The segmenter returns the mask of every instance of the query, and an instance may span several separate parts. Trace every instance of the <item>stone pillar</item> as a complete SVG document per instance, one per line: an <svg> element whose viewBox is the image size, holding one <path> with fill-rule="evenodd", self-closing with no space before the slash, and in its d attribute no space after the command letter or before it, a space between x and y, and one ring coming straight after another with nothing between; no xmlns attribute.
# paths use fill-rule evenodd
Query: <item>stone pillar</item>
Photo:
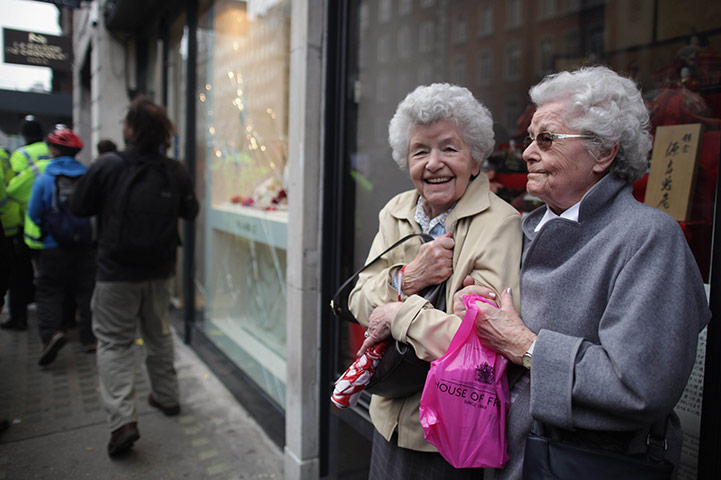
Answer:
<svg viewBox="0 0 721 480"><path fill-rule="evenodd" d="M324 82L323 71L323 39L325 0L292 0L289 119L289 198L287 296L287 358L285 478L289 480L307 480L319 478L319 413L318 402L325 399L319 399L320 345L319 303L322 200L322 113Z"/></svg>

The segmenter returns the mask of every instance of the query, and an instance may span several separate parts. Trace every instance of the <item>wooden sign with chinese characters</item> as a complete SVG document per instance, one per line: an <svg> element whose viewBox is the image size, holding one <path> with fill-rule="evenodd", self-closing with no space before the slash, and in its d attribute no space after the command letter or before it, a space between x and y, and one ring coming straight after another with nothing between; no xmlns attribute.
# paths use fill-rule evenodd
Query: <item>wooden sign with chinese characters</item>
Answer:
<svg viewBox="0 0 721 480"><path fill-rule="evenodd" d="M684 124L686 125L659 126L656 131L651 162L644 203L660 209L669 214L678 221L688 221L692 197L694 189L703 128L701 124Z"/></svg>

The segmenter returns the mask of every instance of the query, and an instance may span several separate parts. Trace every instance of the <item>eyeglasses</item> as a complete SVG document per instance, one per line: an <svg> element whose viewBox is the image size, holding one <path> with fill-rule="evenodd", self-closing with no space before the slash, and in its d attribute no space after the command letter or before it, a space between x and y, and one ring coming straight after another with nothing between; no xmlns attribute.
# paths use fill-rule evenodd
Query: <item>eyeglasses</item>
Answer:
<svg viewBox="0 0 721 480"><path fill-rule="evenodd" d="M534 138L529 136L524 139L523 148L525 150L535 141L538 146L541 150L546 151L550 149L554 140L572 138L582 138L586 139L595 138L591 135L573 134L557 134L546 132L541 132Z"/></svg>

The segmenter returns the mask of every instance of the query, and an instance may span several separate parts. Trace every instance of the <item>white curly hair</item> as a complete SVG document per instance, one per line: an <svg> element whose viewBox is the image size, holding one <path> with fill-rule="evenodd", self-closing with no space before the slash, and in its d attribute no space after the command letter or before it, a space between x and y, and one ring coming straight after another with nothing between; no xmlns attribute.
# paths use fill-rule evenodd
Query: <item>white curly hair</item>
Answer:
<svg viewBox="0 0 721 480"><path fill-rule="evenodd" d="M472 158L480 165L493 151L494 143L493 121L489 110L475 99L470 91L466 88L446 83L436 83L425 86L420 86L410 93L400 102L394 115L389 124L389 143L392 149L393 158L402 170L408 170L408 154L411 129L417 125L429 125L446 120L452 120L459 128L462 140L470 146Z"/></svg>
<svg viewBox="0 0 721 480"><path fill-rule="evenodd" d="M619 178L632 182L638 179L648 170L648 154L652 147L652 139L650 132L649 114L642 98L641 92L634 81L624 77L606 67L597 66L583 68L570 72L560 72L546 76L541 82L530 89L529 94L532 102L538 107L551 102L562 101L567 107L565 122L568 127L595 137L586 141L589 150L594 149L598 152L606 152L618 143L619 149L610 169L610 173Z"/></svg>

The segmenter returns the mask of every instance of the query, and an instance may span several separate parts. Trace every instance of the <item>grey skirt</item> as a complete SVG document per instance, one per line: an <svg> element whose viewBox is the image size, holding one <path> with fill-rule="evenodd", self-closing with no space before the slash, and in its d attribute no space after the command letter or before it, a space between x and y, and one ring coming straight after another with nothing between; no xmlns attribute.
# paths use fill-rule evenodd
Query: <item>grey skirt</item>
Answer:
<svg viewBox="0 0 721 480"><path fill-rule="evenodd" d="M369 480L403 480L407 479L420 480L483 480L483 469L456 469L445 460L439 453L431 452L423 452L397 447L397 432L394 433L389 443L376 429L374 433L370 466Z"/></svg>

